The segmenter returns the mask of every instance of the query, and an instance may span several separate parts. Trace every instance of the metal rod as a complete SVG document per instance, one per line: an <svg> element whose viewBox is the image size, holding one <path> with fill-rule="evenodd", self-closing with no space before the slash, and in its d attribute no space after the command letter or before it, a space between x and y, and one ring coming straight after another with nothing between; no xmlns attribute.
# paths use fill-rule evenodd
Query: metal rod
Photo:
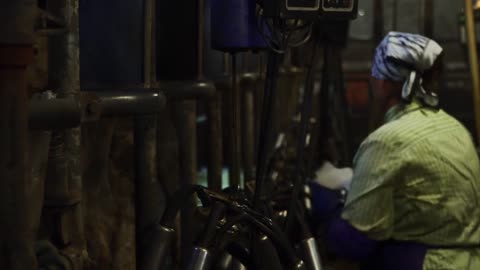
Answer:
<svg viewBox="0 0 480 270"><path fill-rule="evenodd" d="M477 138L477 143L480 143L480 76L479 72L480 72L478 60L477 42L474 11L473 4L471 0L465 0L465 11L466 25L469 57L471 74L472 78L473 94L474 103L475 123Z"/></svg>
<svg viewBox="0 0 480 270"><path fill-rule="evenodd" d="M239 133L240 129L240 124L239 95L239 91L237 79L236 54L232 54L232 81L231 104L231 119L230 117L231 133L231 152L230 150L231 157L231 161L229 173L230 173L230 185L234 187L240 186L240 176L241 172L240 159L240 137Z"/></svg>
<svg viewBox="0 0 480 270"><path fill-rule="evenodd" d="M252 76L247 77L248 74L245 74L242 79L243 105L243 122L242 143L243 162L244 174L245 182L252 181L255 179L255 160L255 114L255 90L258 76L253 76L253 74L249 74Z"/></svg>
<svg viewBox="0 0 480 270"><path fill-rule="evenodd" d="M221 101L221 93L217 93L217 97L209 101L207 105L208 113L209 144L208 171L208 187L213 190L220 191L222 188L222 168L223 170L222 162L223 151L222 126L222 119L220 103Z"/></svg>
<svg viewBox="0 0 480 270"><path fill-rule="evenodd" d="M196 129L196 101L184 101L177 105L177 117L176 122L179 141L180 169L180 188L185 188L196 183L197 166ZM186 264L193 248L194 236L195 238L194 231L195 222L193 218L195 207L193 199L189 198L186 206L181 213L181 253L182 263Z"/></svg>

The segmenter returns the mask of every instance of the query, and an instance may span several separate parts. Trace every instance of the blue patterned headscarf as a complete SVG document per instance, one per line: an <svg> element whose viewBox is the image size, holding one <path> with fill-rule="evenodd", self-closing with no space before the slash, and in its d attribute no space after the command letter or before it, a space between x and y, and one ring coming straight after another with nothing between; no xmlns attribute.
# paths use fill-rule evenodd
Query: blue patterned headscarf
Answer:
<svg viewBox="0 0 480 270"><path fill-rule="evenodd" d="M438 106L438 99L434 93L428 93L423 89L421 76L424 72L432 67L436 60L443 50L441 46L436 42L430 39L420 35L397 32L390 32L383 40L377 48L372 69L372 76L377 79L404 82L402 97L405 101L410 101L415 94L417 96L427 103L437 103L428 105Z"/></svg>

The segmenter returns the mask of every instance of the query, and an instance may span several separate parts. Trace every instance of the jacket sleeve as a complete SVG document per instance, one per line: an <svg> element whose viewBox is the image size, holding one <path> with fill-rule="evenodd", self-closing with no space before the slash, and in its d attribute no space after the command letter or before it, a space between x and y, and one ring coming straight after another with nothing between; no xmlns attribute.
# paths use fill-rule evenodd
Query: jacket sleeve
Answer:
<svg viewBox="0 0 480 270"><path fill-rule="evenodd" d="M351 186L344 209L343 208L342 218L347 221L354 228L374 240L389 240L392 236L394 225L394 188L395 184L402 176L402 171L405 165L405 161L400 157L401 149L392 147L389 143L383 140L368 140L361 145L354 161L354 174Z"/></svg>

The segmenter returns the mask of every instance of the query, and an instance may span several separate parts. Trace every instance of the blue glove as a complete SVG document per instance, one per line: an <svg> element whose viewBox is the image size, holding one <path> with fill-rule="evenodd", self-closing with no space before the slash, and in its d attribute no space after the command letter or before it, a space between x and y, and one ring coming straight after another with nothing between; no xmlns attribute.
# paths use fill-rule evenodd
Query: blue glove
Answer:
<svg viewBox="0 0 480 270"><path fill-rule="evenodd" d="M312 201L313 219L315 223L321 223L328 222L337 215L342 210L345 200L347 192L345 189L334 190L325 187L315 182L311 182L310 185Z"/></svg>

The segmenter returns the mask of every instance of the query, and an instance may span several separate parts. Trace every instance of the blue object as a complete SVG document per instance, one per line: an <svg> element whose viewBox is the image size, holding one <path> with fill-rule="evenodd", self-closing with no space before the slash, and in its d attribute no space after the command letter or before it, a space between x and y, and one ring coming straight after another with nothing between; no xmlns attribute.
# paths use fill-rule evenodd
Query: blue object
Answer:
<svg viewBox="0 0 480 270"><path fill-rule="evenodd" d="M213 49L228 52L232 52L263 49L267 46L263 38L259 32L258 21L256 17L256 4L255 0L210 0L211 16L211 37Z"/></svg>
<svg viewBox="0 0 480 270"><path fill-rule="evenodd" d="M338 215L330 224L327 236L327 245L330 251L336 255L343 258L360 262L362 270L422 270L425 257L429 247L420 243L408 242L401 242L392 240L382 241L375 241L370 239L363 233L354 228L346 221L340 218L340 215Z"/></svg>
<svg viewBox="0 0 480 270"><path fill-rule="evenodd" d="M331 220L343 207L343 197L341 190L335 190L329 189L320 185L316 183L312 182L310 186L312 196L313 220L316 224L324 223Z"/></svg>

